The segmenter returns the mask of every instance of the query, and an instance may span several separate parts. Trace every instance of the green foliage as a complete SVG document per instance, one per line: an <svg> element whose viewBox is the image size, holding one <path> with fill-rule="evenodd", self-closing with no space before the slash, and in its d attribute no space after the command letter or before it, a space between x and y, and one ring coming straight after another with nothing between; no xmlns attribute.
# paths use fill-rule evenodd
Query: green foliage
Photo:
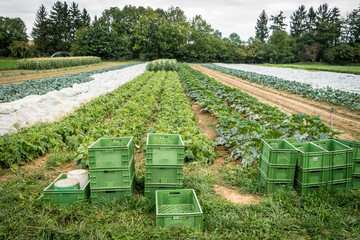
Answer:
<svg viewBox="0 0 360 240"><path fill-rule="evenodd" d="M17 60L13 59L8 59L4 58L6 59L0 59L0 70L10 70L17 69Z"/></svg>
<svg viewBox="0 0 360 240"><path fill-rule="evenodd" d="M160 60L155 60L147 64L147 70L150 71L164 71L162 70L169 71L176 71L177 69L177 63L176 59L158 59Z"/></svg>
<svg viewBox="0 0 360 240"><path fill-rule="evenodd" d="M31 58L18 60L18 67L21 69L41 70L48 69L53 69L69 67L75 66L93 64L102 62L101 61L100 57L86 56L84 57L67 57L45 58Z"/></svg>
<svg viewBox="0 0 360 240"><path fill-rule="evenodd" d="M268 56L270 60L270 63L286 63L291 62L294 58L294 56L292 50L293 41L292 37L282 30L277 30L277 31L273 33L268 42Z"/></svg>
<svg viewBox="0 0 360 240"><path fill-rule="evenodd" d="M308 116L304 114L295 114L289 117L278 109L265 104L235 88L229 87L184 64L179 64L179 74L189 96L195 100L202 106L203 110L213 114L218 120L218 128L215 129L219 134L215 141L216 145L223 145L231 149L230 157L236 160L241 160L244 165L254 165L259 157L259 150L261 139L267 138L269 139L284 138L288 138L299 135L308 140L320 139L332 137L335 133L317 116Z"/></svg>
<svg viewBox="0 0 360 240"><path fill-rule="evenodd" d="M6 57L10 56L11 52L9 48L10 46L16 44L13 42L26 42L27 40L26 27L24 22L19 18L12 18L4 17L0 16L0 57Z"/></svg>
<svg viewBox="0 0 360 240"><path fill-rule="evenodd" d="M298 94L302 97L306 97L318 101L325 101L331 104L342 106L345 106L352 110L360 110L360 94L354 93L350 93L345 91L334 89L330 87L318 89L312 88L310 84L302 83L294 81L291 81L272 76L250 72L234 69L224 67L212 64L204 64L203 66L225 73L231 75L253 82L259 83L276 89L288 91L288 92Z"/></svg>
<svg viewBox="0 0 360 240"><path fill-rule="evenodd" d="M32 80L25 81L17 84L0 85L0 102L8 102L23 98L24 97L30 95L40 95L45 94L51 91L60 90L67 87L71 87L75 84L77 84L92 81L93 79L91 75L124 68L126 67L135 65L140 63L132 63L123 65L104 69L78 73L76 74L71 74L59 77L54 77L37 80L36 81Z"/></svg>

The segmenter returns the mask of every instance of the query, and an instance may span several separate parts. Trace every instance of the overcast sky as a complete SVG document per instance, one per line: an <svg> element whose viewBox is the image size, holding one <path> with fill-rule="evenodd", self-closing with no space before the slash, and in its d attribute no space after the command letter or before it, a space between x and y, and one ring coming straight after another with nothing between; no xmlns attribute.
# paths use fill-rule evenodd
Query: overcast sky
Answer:
<svg viewBox="0 0 360 240"><path fill-rule="evenodd" d="M177 6L181 8L189 19L197 15L201 15L215 29L217 29L223 33L223 37L228 37L230 33L235 32L239 34L242 40L246 40L250 37L255 35L255 27L256 21L262 10L265 10L269 17L272 15L278 14L281 9L286 17L286 23L289 24L290 15L302 4L308 9L312 6L316 9L322 4L326 2L331 7L339 6L342 16L354 9L359 7L359 0L331 0L325 1L311 0L269 0L224 0L220 1L210 0L154 0L150 1L142 0L125 1L119 0L75 0L74 2L78 3L80 9L86 8L93 19L95 15L100 16L103 10L113 7L117 7L122 8L126 5L140 6L156 8L162 8L166 10L171 6ZM1 11L0 16L9 17L20 17L25 23L27 28L27 32L30 33L34 23L36 12L42 3L45 6L48 12L56 1L52 0L0 0L0 7ZM73 1L66 1L69 5Z"/></svg>

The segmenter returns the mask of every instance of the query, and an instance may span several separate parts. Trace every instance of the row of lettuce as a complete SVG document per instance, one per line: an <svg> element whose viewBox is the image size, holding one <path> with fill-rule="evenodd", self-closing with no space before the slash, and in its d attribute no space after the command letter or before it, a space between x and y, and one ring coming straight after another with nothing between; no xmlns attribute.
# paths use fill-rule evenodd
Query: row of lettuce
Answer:
<svg viewBox="0 0 360 240"><path fill-rule="evenodd" d="M136 145L143 148L147 132L156 132L177 133L182 135L186 144L186 161L208 161L212 162L214 158L213 143L205 136L201 134L195 117L190 104L182 89L178 75L174 72L158 71L159 72L147 71L144 74L121 86L116 90L85 104L75 112L65 117L61 121L53 123L44 123L23 129L17 133L0 136L0 161L1 167L7 168L13 165L21 165L47 154L48 162L52 164L61 164L65 161L76 160L80 167L88 166L87 157L87 147L97 139L101 137L134 136Z"/></svg>
<svg viewBox="0 0 360 240"><path fill-rule="evenodd" d="M76 74L70 74L58 77L46 78L34 81L35 80L29 80L22 82L18 84L14 84L0 85L0 103L4 102L8 102L18 100L30 95L42 95L55 90L60 90L64 88L71 87L75 84L85 83L94 80L90 75L102 73L115 70L118 70L141 63L137 62L123 65L102 69L78 73Z"/></svg>
<svg viewBox="0 0 360 240"><path fill-rule="evenodd" d="M252 72L229 68L213 64L203 64L203 66L217 71L247 80L252 82L259 83L263 85L268 86L272 88L286 91L291 93L298 94L302 97L309 98L313 100L320 101L324 101L334 105L345 106L352 110L360 110L360 94L347 92L329 87L323 88L312 88L310 84L287 80L273 76L266 75Z"/></svg>

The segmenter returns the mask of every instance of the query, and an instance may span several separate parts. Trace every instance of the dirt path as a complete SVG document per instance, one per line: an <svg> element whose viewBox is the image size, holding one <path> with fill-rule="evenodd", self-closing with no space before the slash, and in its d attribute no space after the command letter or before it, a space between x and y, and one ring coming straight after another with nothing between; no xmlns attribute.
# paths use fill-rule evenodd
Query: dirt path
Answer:
<svg viewBox="0 0 360 240"><path fill-rule="evenodd" d="M64 70L58 69L50 70L48 71L36 72L28 70L18 70L4 71L0 71L0 74L10 74L14 74L14 76L2 76L0 75L0 85L12 83L19 83L28 80L37 80L45 78L53 77L57 77L69 74L72 74L82 72L95 70L122 65L127 63L129 62L103 62L103 63L95 65L85 67L83 66L76 67Z"/></svg>
<svg viewBox="0 0 360 240"><path fill-rule="evenodd" d="M301 112L310 115L320 115L323 120L330 126L330 109L334 107L335 111L333 114L333 125L335 130L345 132L339 136L342 138L353 140L360 140L360 115L349 111L343 108L336 106L331 106L326 103L318 102L303 98L297 95L287 93L283 91L267 88L261 85L249 82L242 79L233 77L204 67L198 64L191 64L192 67L225 84L232 87L238 88L262 102L278 108L288 114Z"/></svg>
<svg viewBox="0 0 360 240"><path fill-rule="evenodd" d="M214 188L215 192L220 196L226 199L234 204L256 204L260 203L260 197L255 195L247 194L241 194L237 191L220 185L215 185ZM205 112L201 112L201 106L196 104L192 100L192 108L195 114L195 116L198 121L199 126L202 132L208 136L210 140L214 141L218 133L212 128L216 122L216 118L209 113ZM213 164L214 171L217 171L219 166L223 165L225 160L225 156L229 154L229 149L223 146L219 146L215 148L216 156L214 166ZM236 165L235 161L233 165Z"/></svg>

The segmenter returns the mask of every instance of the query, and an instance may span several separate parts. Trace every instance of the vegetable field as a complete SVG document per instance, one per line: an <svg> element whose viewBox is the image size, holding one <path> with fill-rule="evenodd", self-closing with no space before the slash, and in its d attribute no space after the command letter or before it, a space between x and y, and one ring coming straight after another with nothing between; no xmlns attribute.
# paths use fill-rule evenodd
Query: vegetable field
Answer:
<svg viewBox="0 0 360 240"><path fill-rule="evenodd" d="M287 115L276 108L269 106L238 90L224 85L183 63L178 63L173 60L162 60L149 66L147 71L113 91L84 104L76 111L53 123L46 122L25 128L16 133L0 136L0 164L3 169L0 187L0 239L39 239L265 239L356 239L360 238L360 191L353 191L347 194L321 191L302 196L295 191L279 192L266 197L257 180L257 161L259 157L259 146L261 138L285 138L295 141L327 139L337 135L319 117L300 114ZM69 166L88 168L87 147L100 137L134 136L136 168L136 192L134 198L123 202L112 201L101 205L86 203L64 206L42 201L42 190ZM174 133L182 135L185 145L184 188L194 189L204 213L202 231L188 227L156 228L154 203L143 196L145 177L145 145L147 133ZM215 190L217 184L236 191L240 198L248 195L261 197L261 202L250 204L233 204ZM199 119L192 109L195 104L201 106L202 111L216 120L210 127L219 135L212 142L199 125ZM219 146L229 148L229 154L221 164L214 164L214 160L220 157ZM33 169L18 166L35 162L43 155L46 159L43 166ZM82 75L81 79L87 79L88 75Z"/></svg>

